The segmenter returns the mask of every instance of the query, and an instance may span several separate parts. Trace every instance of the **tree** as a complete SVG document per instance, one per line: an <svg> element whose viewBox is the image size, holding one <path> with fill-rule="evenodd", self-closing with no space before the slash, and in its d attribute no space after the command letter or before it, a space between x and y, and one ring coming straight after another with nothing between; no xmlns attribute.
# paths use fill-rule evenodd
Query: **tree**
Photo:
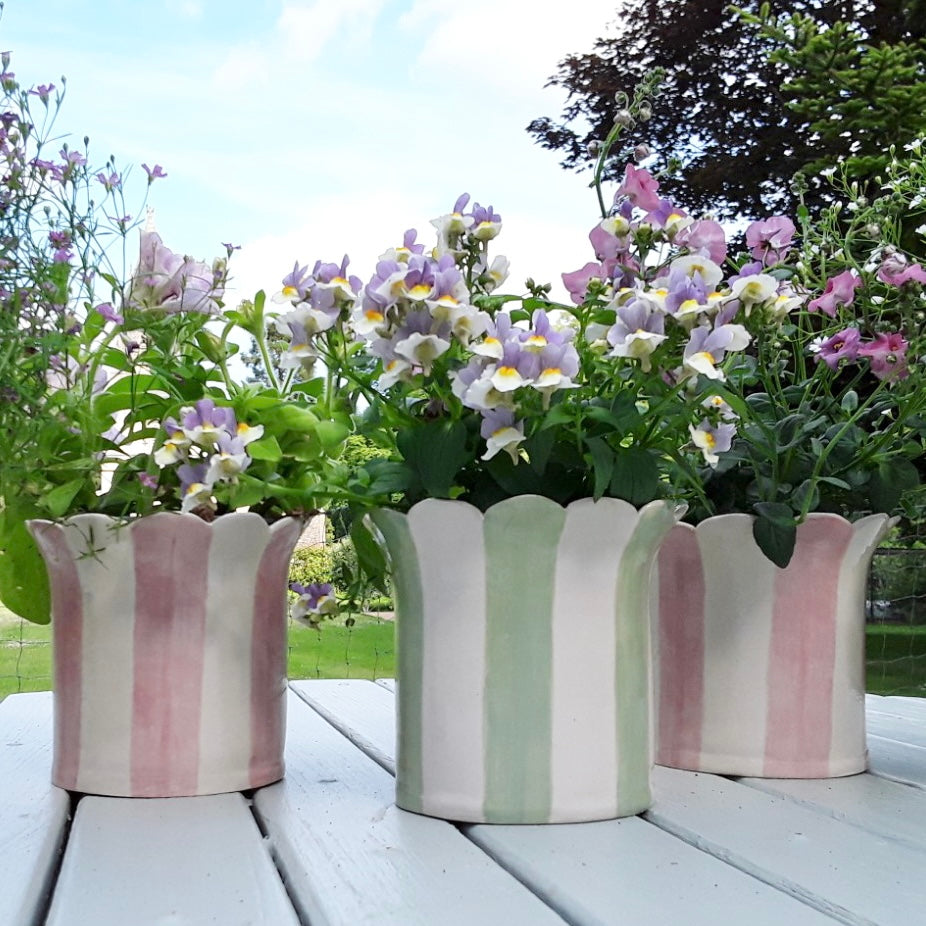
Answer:
<svg viewBox="0 0 926 926"><path fill-rule="evenodd" d="M541 146L564 153L563 167L581 169L591 161L587 146L607 134L618 108L615 94L632 95L634 86L655 66L666 69L666 77L651 120L637 126L633 144L644 141L660 154L678 161L680 172L663 180L663 189L670 198L684 187L684 205L696 210L713 210L724 216L789 210L795 202L788 183L797 170L854 154L851 146L874 125L886 127L876 140L879 146L889 131L900 144L926 129L922 106L915 112L926 77L924 0L802 0L761 4L756 0L741 3L750 23L722 0L626 0L617 36L599 39L590 53L568 55L549 82L568 91L561 119L537 118L527 128ZM915 101L898 115L890 108L915 88ZM830 112L840 112L841 125L825 131L821 123ZM829 76L835 66L846 80L834 83ZM897 87L888 102L881 98L889 83ZM803 16L801 29L791 20Z"/></svg>

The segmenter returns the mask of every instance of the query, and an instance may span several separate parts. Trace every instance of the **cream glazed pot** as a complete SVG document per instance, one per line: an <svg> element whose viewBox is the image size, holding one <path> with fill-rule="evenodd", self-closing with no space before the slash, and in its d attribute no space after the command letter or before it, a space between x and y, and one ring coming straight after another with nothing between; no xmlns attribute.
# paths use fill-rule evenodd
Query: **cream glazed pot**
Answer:
<svg viewBox="0 0 926 926"><path fill-rule="evenodd" d="M406 513L376 510L371 518L383 537L392 563L397 613L397 804L404 809L454 820L496 823L547 823L605 819L639 813L650 805L649 775L652 762L650 681L649 576L658 545L676 520L676 510L657 500L638 510L620 499L578 500L565 508L541 496L516 496L483 511L460 501L425 500Z"/></svg>
<svg viewBox="0 0 926 926"><path fill-rule="evenodd" d="M209 524L192 514L162 512L124 523L99 514L79 515L60 522L33 521L28 525L47 565L52 597L54 718L53 783L71 791L130 797L167 797L206 794L254 788L282 778L286 682L286 590L290 558L302 526L292 517L268 526L257 513L227 513Z"/></svg>
<svg viewBox="0 0 926 926"><path fill-rule="evenodd" d="M781 570L763 555L752 535L753 518L743 513L710 517L695 527L681 523L671 530L660 551L653 580L657 764L741 776L815 778L839 776L862 772L867 766L864 705L865 596L868 571L876 546L896 520L873 514L852 523L834 514L813 513L799 527L790 565Z"/></svg>

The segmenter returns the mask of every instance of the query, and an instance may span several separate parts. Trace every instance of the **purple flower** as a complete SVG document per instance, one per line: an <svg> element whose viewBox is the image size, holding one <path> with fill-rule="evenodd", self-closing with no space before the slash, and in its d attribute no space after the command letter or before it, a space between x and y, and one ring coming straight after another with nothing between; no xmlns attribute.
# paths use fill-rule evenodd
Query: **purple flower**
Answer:
<svg viewBox="0 0 926 926"><path fill-rule="evenodd" d="M562 279L563 285L569 293L572 301L579 306L584 301L587 291L589 282L593 279L603 280L603 269L601 264L596 262L589 262L581 268L570 273L562 273Z"/></svg>
<svg viewBox="0 0 926 926"><path fill-rule="evenodd" d="M161 166L157 164L152 168L143 163L141 166L147 174L149 186L154 180L168 177Z"/></svg>
<svg viewBox="0 0 926 926"><path fill-rule="evenodd" d="M615 194L615 201L620 197L626 197L637 207L647 212L660 208L662 201L657 193L660 184L652 177L648 171L628 163L625 168L624 178Z"/></svg>
<svg viewBox="0 0 926 926"><path fill-rule="evenodd" d="M313 628L318 628L324 616L337 612L338 605L330 583L312 583L306 586L295 582L288 587L300 597L291 608L290 615L295 621Z"/></svg>
<svg viewBox="0 0 926 926"><path fill-rule="evenodd" d="M117 312L111 303L106 302L96 306L95 309L106 321L112 322L118 324L122 324L124 320L123 316Z"/></svg>
<svg viewBox="0 0 926 926"><path fill-rule="evenodd" d="M769 266L783 260L789 251L796 230L792 221L787 216L780 215L751 223L746 229L746 244L750 247L753 258L762 261L764 266Z"/></svg>
<svg viewBox="0 0 926 926"><path fill-rule="evenodd" d="M854 298L855 291L861 284L861 280L852 270L847 270L827 280L823 295L811 300L806 307L811 312L818 310L830 316L835 318L838 306L850 306Z"/></svg>
<svg viewBox="0 0 926 926"><path fill-rule="evenodd" d="M872 373L879 379L891 381L904 378L909 375L906 360L906 354L908 343L899 332L878 334L873 341L859 347L857 355L869 358Z"/></svg>
<svg viewBox="0 0 926 926"><path fill-rule="evenodd" d="M158 485L158 481L157 477L146 473L139 473L137 477L140 484L146 488L151 489L156 489Z"/></svg>
<svg viewBox="0 0 926 926"><path fill-rule="evenodd" d="M203 263L176 254L166 247L156 232L148 228L141 232L139 265L129 284L126 302L138 309L159 311L170 314L187 311L215 314L220 310L217 301L223 293L221 282L217 283L213 269Z"/></svg>
<svg viewBox="0 0 926 926"><path fill-rule="evenodd" d="M819 346L817 357L818 362L822 359L832 370L836 370L842 360L850 361L855 359L859 353L860 341L860 332L855 328L850 327L827 338Z"/></svg>
<svg viewBox="0 0 926 926"><path fill-rule="evenodd" d="M30 95L38 96L42 103L47 104L51 93L55 88L54 84L48 84L46 85L40 85L37 87L28 91Z"/></svg>
<svg viewBox="0 0 926 926"><path fill-rule="evenodd" d="M726 257L726 242L724 228L714 220L697 220L679 232L675 239L676 243L685 247L692 253L707 257L717 264L722 264Z"/></svg>
<svg viewBox="0 0 926 926"><path fill-rule="evenodd" d="M908 282L915 282L926 283L926 273L919 263L909 264L904 256L898 253L886 255L879 268L877 278L881 281L890 285L901 286Z"/></svg>

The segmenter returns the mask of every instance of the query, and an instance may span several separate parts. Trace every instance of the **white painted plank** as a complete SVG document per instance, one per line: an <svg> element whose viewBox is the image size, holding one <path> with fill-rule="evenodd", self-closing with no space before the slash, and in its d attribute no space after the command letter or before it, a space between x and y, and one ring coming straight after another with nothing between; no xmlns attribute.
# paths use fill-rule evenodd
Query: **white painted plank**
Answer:
<svg viewBox="0 0 926 926"><path fill-rule="evenodd" d="M396 680L394 679L381 678L376 680L376 683L380 685L390 691L395 692L396 690Z"/></svg>
<svg viewBox="0 0 926 926"><path fill-rule="evenodd" d="M394 779L293 694L290 701L287 734L287 776L282 782L256 792L255 808L271 841L275 856L300 915L314 926L356 926L367 923L382 926L460 926L506 924L562 924L562 920L451 825L443 821L401 811L394 804ZM354 682L391 700L392 694L370 682Z"/></svg>
<svg viewBox="0 0 926 926"><path fill-rule="evenodd" d="M656 803L646 817L694 845L848 923L860 926L907 926L923 915L926 852L898 842L879 838L866 831L732 781L707 774L693 774L657 766L654 785Z"/></svg>
<svg viewBox="0 0 926 926"><path fill-rule="evenodd" d="M832 926L836 921L635 816L619 820L543 827L525 826L473 826L466 829L471 838L560 912L569 922L592 926L612 926L617 923L642 926L742 924L746 926Z"/></svg>
<svg viewBox="0 0 926 926"><path fill-rule="evenodd" d="M10 695L0 705L0 860L0 923L32 926L40 922L46 908L52 880L65 835L70 803L67 793L51 785L52 704L50 692Z"/></svg>
<svg viewBox="0 0 926 926"><path fill-rule="evenodd" d="M900 841L918 849L926 850L926 791L870 774L864 774L835 779L739 779L740 783L767 793L785 797L803 806L866 830L880 838L890 841Z"/></svg>
<svg viewBox="0 0 926 926"><path fill-rule="evenodd" d="M300 699L307 703L353 743L391 774L395 774L395 735L396 723L394 694L383 686L367 680L311 680L291 682L290 687Z"/></svg>
<svg viewBox="0 0 926 926"><path fill-rule="evenodd" d="M926 722L926 698L905 697L897 696L883 696L866 694L866 713L876 712L891 714L896 716L907 717L915 721Z"/></svg>
<svg viewBox="0 0 926 926"><path fill-rule="evenodd" d="M79 802L46 926L127 926L196 926L215 923L224 926L298 926L298 920L247 803L239 793L192 798L140 799L85 797Z"/></svg>
<svg viewBox="0 0 926 926"><path fill-rule="evenodd" d="M594 924L621 922L641 926L683 922L688 926L715 926L735 910L739 922L752 926L832 923L827 918L637 818L578 825L534 826L477 826L465 828L465 833L572 922ZM376 757L385 757L394 768L394 713L392 696L371 684L358 681L330 681L314 680L290 686L327 717L333 718L346 735Z"/></svg>
<svg viewBox="0 0 926 926"><path fill-rule="evenodd" d="M926 715L920 718L873 710L869 710L866 715L866 725L868 734L926 748Z"/></svg>
<svg viewBox="0 0 926 926"><path fill-rule="evenodd" d="M926 748L899 742L869 734L867 739L869 751L869 771L873 774L921 788L926 788Z"/></svg>

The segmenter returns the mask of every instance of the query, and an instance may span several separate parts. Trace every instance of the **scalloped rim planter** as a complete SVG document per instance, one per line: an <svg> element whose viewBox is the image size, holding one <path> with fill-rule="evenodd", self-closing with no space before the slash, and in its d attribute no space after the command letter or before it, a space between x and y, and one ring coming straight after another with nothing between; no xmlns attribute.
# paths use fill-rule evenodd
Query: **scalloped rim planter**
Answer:
<svg viewBox="0 0 926 926"><path fill-rule="evenodd" d="M210 794L253 788L278 780L283 775L286 675L286 588L289 561L302 527L296 519L284 519L269 526L255 513L225 514L210 524L191 514L161 512L126 523L98 514L79 515L60 522L34 520L28 525L43 555L51 582L54 677L54 784L77 792L130 797L166 797Z"/></svg>
<svg viewBox="0 0 926 926"><path fill-rule="evenodd" d="M493 823L540 823L597 820L640 813L650 805L649 773L652 764L649 633L649 575L659 544L680 513L658 500L638 509L618 499L578 500L565 508L541 496L518 496L494 505L485 512L460 501L424 500L405 514L379 509L371 517L383 536L392 561L397 607L397 804L404 809L452 820Z"/></svg>
<svg viewBox="0 0 926 926"><path fill-rule="evenodd" d="M794 554L786 570L768 562L753 539L751 515L735 514L712 517L697 525L677 524L662 544L653 578L657 764L693 770L756 777L809 778L835 777L862 772L867 766L864 708L865 595L868 570L877 543L897 520L874 514L852 523L835 514L815 513L799 526Z"/></svg>

